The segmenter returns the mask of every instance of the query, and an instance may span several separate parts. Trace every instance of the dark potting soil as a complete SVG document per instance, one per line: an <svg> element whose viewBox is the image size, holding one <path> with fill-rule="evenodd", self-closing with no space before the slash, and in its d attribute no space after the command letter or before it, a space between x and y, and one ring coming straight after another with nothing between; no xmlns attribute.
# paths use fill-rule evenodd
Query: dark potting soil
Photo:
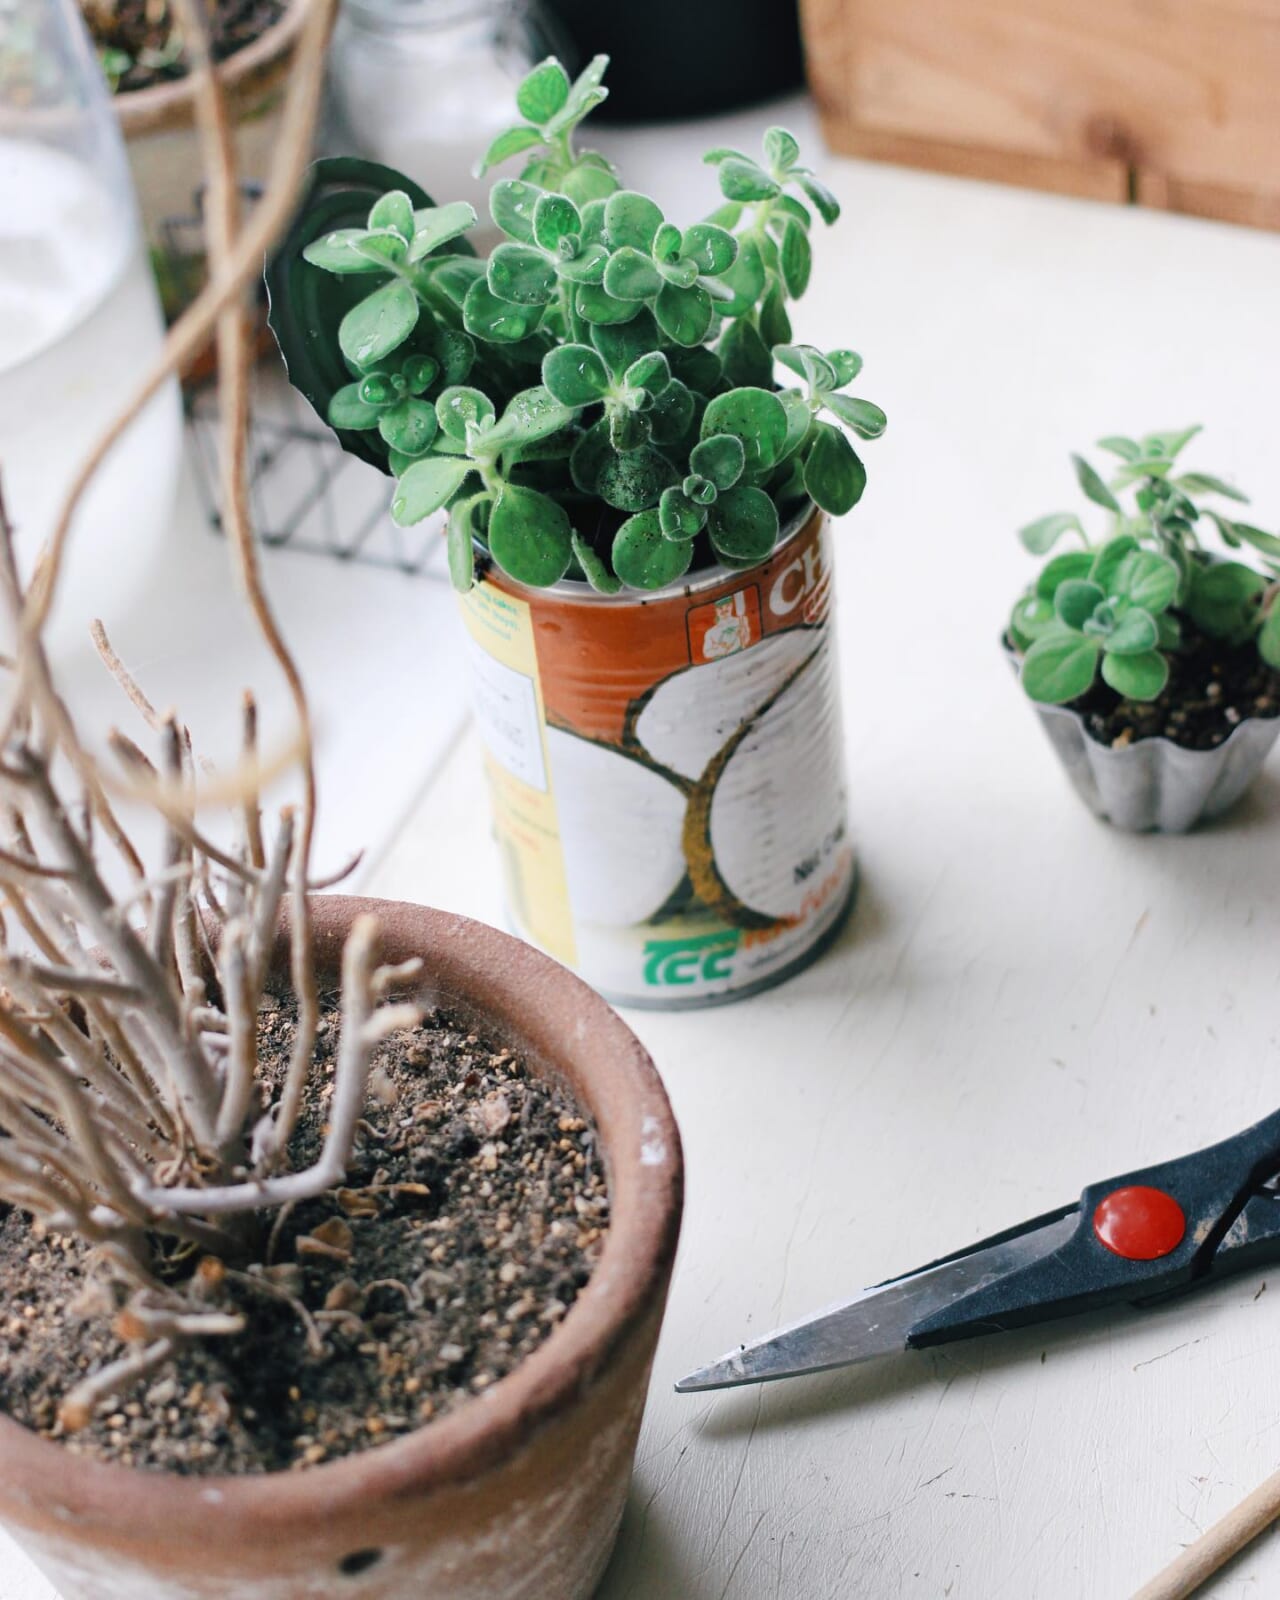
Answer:
<svg viewBox="0 0 1280 1600"><path fill-rule="evenodd" d="M1266 668L1254 643L1231 647L1184 627L1184 648L1171 656L1170 680L1161 695L1151 703L1125 700L1100 681L1088 694L1071 703L1082 714L1089 736L1111 748L1123 748L1141 739L1163 736L1183 747L1202 751L1218 747L1249 717L1280 717L1280 674Z"/></svg>
<svg viewBox="0 0 1280 1600"><path fill-rule="evenodd" d="M300 1206L280 1223L266 1266L221 1282L215 1302L249 1319L243 1335L187 1345L166 1365L113 1398L86 1428L64 1440L68 1450L134 1466L188 1473L252 1473L303 1467L378 1446L477 1398L545 1341L588 1281L608 1227L608 1196L594 1129L562 1088L532 1074L520 1058L442 1011L382 1045L371 1080L371 1098L344 1188ZM94 1274L85 1248L11 1210L0 1224L0 1409L41 1434L63 1439L57 1411L62 1398L83 1376L126 1353L112 1329L114 1295ZM262 1015L263 1062L278 1074L288 1057L294 1018L285 1008ZM297 1167L313 1162L322 1142L328 1094L323 1088L301 1122L291 1153ZM317 1048L323 1076L331 1076L337 1013L327 1007Z"/></svg>
<svg viewBox="0 0 1280 1600"><path fill-rule="evenodd" d="M118 53L119 60L111 63L117 94L184 77L188 69L168 0L81 0L81 7L98 50ZM206 9L213 59L221 61L254 42L283 16L286 0L211 0Z"/></svg>

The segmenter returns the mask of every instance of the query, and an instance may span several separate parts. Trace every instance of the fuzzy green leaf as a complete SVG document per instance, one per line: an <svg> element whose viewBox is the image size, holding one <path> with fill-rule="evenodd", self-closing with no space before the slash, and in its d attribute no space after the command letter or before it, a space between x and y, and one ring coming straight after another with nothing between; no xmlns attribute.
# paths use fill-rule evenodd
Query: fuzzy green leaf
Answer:
<svg viewBox="0 0 1280 1600"><path fill-rule="evenodd" d="M607 98L607 91L601 85L609 59L607 55L601 54L594 57L573 83L565 104L545 125L545 132L553 137L571 127Z"/></svg>
<svg viewBox="0 0 1280 1600"><path fill-rule="evenodd" d="M766 288L766 272L758 244L748 235L740 241L738 254L733 264L718 280L733 290L734 300L721 303L719 308L726 317L740 317L755 307Z"/></svg>
<svg viewBox="0 0 1280 1600"><path fill-rule="evenodd" d="M687 572L692 560L694 546L692 540L681 543L664 537L658 511L646 510L627 519L618 530L612 548L613 567L619 578L630 587L641 590L655 590L675 582Z"/></svg>
<svg viewBox="0 0 1280 1600"><path fill-rule="evenodd" d="M1280 671L1280 601L1273 601L1258 636L1258 646L1261 657L1269 667L1276 671Z"/></svg>
<svg viewBox="0 0 1280 1600"><path fill-rule="evenodd" d="M423 400L408 398L381 413L378 423L380 435L390 448L399 454L410 457L420 456L429 448L439 428L435 408Z"/></svg>
<svg viewBox="0 0 1280 1600"><path fill-rule="evenodd" d="M747 387L733 390L712 400L704 413L700 437L706 439L718 434L729 434L737 437L744 447L746 471L752 473L772 467L780 459L787 432L787 414L776 394L760 388Z"/></svg>
<svg viewBox="0 0 1280 1600"><path fill-rule="evenodd" d="M356 368L366 368L381 360L401 345L413 331L418 321L420 306L414 291L404 282L396 281L384 285L349 310L338 328L338 343L343 354Z"/></svg>
<svg viewBox="0 0 1280 1600"><path fill-rule="evenodd" d="M1182 475L1173 480L1177 487L1191 493L1213 493L1243 504L1249 504L1249 497L1232 485L1212 474L1197 472Z"/></svg>
<svg viewBox="0 0 1280 1600"><path fill-rule="evenodd" d="M1156 699L1167 684L1169 673L1168 663L1160 653L1154 649L1140 654L1125 654L1107 653L1102 660L1102 675L1105 682L1124 698L1144 702Z"/></svg>
<svg viewBox="0 0 1280 1600"><path fill-rule="evenodd" d="M533 587L547 587L562 578L569 567L573 554L570 522L567 513L560 504L541 492L506 482L502 487L490 513L488 532L489 549L498 565L515 580Z"/></svg>
<svg viewBox="0 0 1280 1600"><path fill-rule="evenodd" d="M785 299L781 284L775 282L766 293L760 307L759 326L762 338L771 348L792 341L792 325L786 309Z"/></svg>
<svg viewBox="0 0 1280 1600"><path fill-rule="evenodd" d="M837 394L827 394L824 398L824 405L863 440L874 440L883 434L887 425L887 418L880 407L866 400Z"/></svg>
<svg viewBox="0 0 1280 1600"><path fill-rule="evenodd" d="M575 408L586 406L600 399L609 387L609 376L602 358L592 347L580 344L567 344L551 350L543 359L542 376L545 387L563 405Z"/></svg>
<svg viewBox="0 0 1280 1600"><path fill-rule="evenodd" d="M560 188L581 208L594 201L605 199L620 188L619 182L610 164L601 157L593 159L598 153L584 150L575 166L565 173L560 181Z"/></svg>
<svg viewBox="0 0 1280 1600"><path fill-rule="evenodd" d="M831 190L811 173L797 174L797 180L825 223L830 226L837 221L840 215L840 204Z"/></svg>
<svg viewBox="0 0 1280 1600"><path fill-rule="evenodd" d="M698 223L685 230L680 241L680 254L694 262L701 273L711 276L720 276L729 270L737 259L739 243L727 230L709 223Z"/></svg>
<svg viewBox="0 0 1280 1600"><path fill-rule="evenodd" d="M743 472L745 465L745 452L741 439L732 434L724 433L704 438L690 453L689 462L690 471L710 480L718 490L724 491L736 484Z"/></svg>
<svg viewBox="0 0 1280 1600"><path fill-rule="evenodd" d="M369 229L391 229L407 244L414 236L414 209L410 197L401 190L393 190L384 194L376 201L369 214L367 225Z"/></svg>
<svg viewBox="0 0 1280 1600"><path fill-rule="evenodd" d="M385 270L383 262L356 251L355 245L367 239L367 230L351 227L330 231L307 245L303 252L303 258L310 264L337 275L371 274Z"/></svg>
<svg viewBox="0 0 1280 1600"><path fill-rule="evenodd" d="M488 285L493 294L504 301L523 306L545 306L553 297L556 290L556 275L554 266L537 247L513 243L506 243L496 246L489 258L487 273Z"/></svg>
<svg viewBox="0 0 1280 1600"><path fill-rule="evenodd" d="M444 206L421 209L413 214L414 229L408 255L409 262L417 262L439 248L464 234L477 220L475 209L467 202L455 202Z"/></svg>
<svg viewBox="0 0 1280 1600"><path fill-rule="evenodd" d="M1141 448L1137 442L1122 436L1107 436L1097 441L1099 447L1130 463L1136 461L1142 454Z"/></svg>
<svg viewBox="0 0 1280 1600"><path fill-rule="evenodd" d="M574 531L571 536L573 553L591 587L598 592L607 595L614 595L621 591L622 583L595 550Z"/></svg>
<svg viewBox="0 0 1280 1600"><path fill-rule="evenodd" d="M797 140L788 130L779 126L771 126L766 131L764 138L764 149L766 158L774 170L781 173L789 171L799 159L800 148Z"/></svg>
<svg viewBox="0 0 1280 1600"><path fill-rule="evenodd" d="M1159 641L1159 630L1156 620L1151 613L1140 607L1134 607L1120 617L1105 638L1105 647L1108 652L1123 655L1143 654L1154 649Z"/></svg>
<svg viewBox="0 0 1280 1600"><path fill-rule="evenodd" d="M707 523L707 508L690 500L681 488L673 486L663 491L659 504L659 516L661 529L664 537L679 542L683 542L696 536Z"/></svg>
<svg viewBox="0 0 1280 1600"><path fill-rule="evenodd" d="M754 161L730 155L718 165L718 173L721 190L725 197L731 201L752 202L768 200L779 193L779 184Z"/></svg>
<svg viewBox="0 0 1280 1600"><path fill-rule="evenodd" d="M531 184L520 180L501 180L493 186L490 196L490 210L494 222L510 238L523 243L532 243L534 238L534 215L537 202L543 191Z"/></svg>
<svg viewBox="0 0 1280 1600"><path fill-rule="evenodd" d="M1120 509L1119 503L1093 467L1081 456L1074 454L1071 457L1080 486L1086 496L1097 504L1118 513Z"/></svg>
<svg viewBox="0 0 1280 1600"><path fill-rule="evenodd" d="M533 68L522 81L517 90L516 103L520 113L528 122L542 126L563 109L569 97L571 85L568 75L557 59L549 57Z"/></svg>
<svg viewBox="0 0 1280 1600"><path fill-rule="evenodd" d="M699 272L696 263L690 259L681 257L673 261L658 262L658 269L663 280L679 288L689 288L698 282ZM716 284L717 295L727 303L733 299L733 291L726 286Z"/></svg>
<svg viewBox="0 0 1280 1600"><path fill-rule="evenodd" d="M812 250L807 232L798 222L788 220L783 231L780 254L780 263L784 283L791 298L798 299L804 294L808 286L812 268Z"/></svg>
<svg viewBox="0 0 1280 1600"><path fill-rule="evenodd" d="M770 387L773 379L773 363L771 355L754 325L748 318L736 318L728 323L717 347L726 378L733 386Z"/></svg>
<svg viewBox="0 0 1280 1600"><path fill-rule="evenodd" d="M1153 614L1166 610L1176 598L1179 584L1179 570L1173 561L1153 551L1139 549L1130 552L1122 558L1116 567L1107 592L1121 597Z"/></svg>
<svg viewBox="0 0 1280 1600"><path fill-rule="evenodd" d="M632 318L622 324L601 323L592 327L590 336L592 343L602 356L611 373L617 377L622 377L634 362L657 348L661 340L656 323L648 310L642 310L637 314L632 306Z"/></svg>
<svg viewBox="0 0 1280 1600"><path fill-rule="evenodd" d="M650 256L631 246L621 246L608 260L603 279L605 291L614 298L625 301L642 301L654 298L663 289L663 278Z"/></svg>
<svg viewBox="0 0 1280 1600"><path fill-rule="evenodd" d="M1013 641L1019 650L1026 651L1036 639L1057 625L1057 619L1051 600L1034 592L1021 597L1014 607L1010 618L1009 631Z"/></svg>
<svg viewBox="0 0 1280 1600"><path fill-rule="evenodd" d="M711 326L713 311L711 298L700 285L682 289L671 283L664 283L654 303L654 312L659 326L675 343L688 347L698 346L706 336Z"/></svg>
<svg viewBox="0 0 1280 1600"><path fill-rule="evenodd" d="M470 461L432 456L414 462L399 479L392 503L392 518L399 526L409 526L445 506L457 491L472 468Z"/></svg>
<svg viewBox="0 0 1280 1600"><path fill-rule="evenodd" d="M563 194L547 193L540 196L535 205L533 217L534 238L537 245L547 251L556 251L562 239L571 238L581 234L581 215L573 201Z"/></svg>
<svg viewBox="0 0 1280 1600"><path fill-rule="evenodd" d="M1253 635L1259 620L1257 597L1267 588L1266 579L1253 569L1240 563L1221 562L1195 568L1185 608L1195 624L1206 634L1233 643L1243 642Z"/></svg>
<svg viewBox="0 0 1280 1600"><path fill-rule="evenodd" d="M866 478L865 467L843 432L831 424L815 423L813 430L813 441L804 460L803 479L806 491L822 509L835 516L844 515L858 502L865 488Z"/></svg>
<svg viewBox="0 0 1280 1600"><path fill-rule="evenodd" d="M486 437L489 446L503 449L531 444L558 432L572 422L572 411L555 398L546 387L535 386L518 393L509 401L500 419Z"/></svg>
<svg viewBox="0 0 1280 1600"><path fill-rule="evenodd" d="M634 191L620 190L610 196L606 203L604 217L606 239L612 248L630 247L647 255L651 254L655 237L664 220L660 208L648 197Z"/></svg>
<svg viewBox="0 0 1280 1600"><path fill-rule="evenodd" d="M493 403L478 389L460 386L453 386L444 390L436 400L435 409L440 428L447 437L464 445L468 440L468 432L493 422L496 414Z"/></svg>
<svg viewBox="0 0 1280 1600"><path fill-rule="evenodd" d="M1036 596L1051 602L1059 586L1067 581L1084 579L1090 577L1094 554L1090 551L1072 551L1060 555L1049 561L1036 580L1035 589Z"/></svg>
<svg viewBox="0 0 1280 1600"><path fill-rule="evenodd" d="M557 263L558 276L564 281L576 284L601 285L609 258L608 252L603 245L591 241L581 246L576 255L561 257Z"/></svg>
<svg viewBox="0 0 1280 1600"><path fill-rule="evenodd" d="M451 508L447 530L447 558L451 581L456 592L463 594L468 593L474 584L473 511L479 496L459 501Z"/></svg>
<svg viewBox="0 0 1280 1600"><path fill-rule="evenodd" d="M718 555L739 562L764 560L774 548L779 528L778 511L768 494L755 487L740 485L723 491L708 510L708 529L712 545Z"/></svg>
<svg viewBox="0 0 1280 1600"><path fill-rule="evenodd" d="M1038 637L1028 650L1023 662L1021 679L1024 690L1033 701L1044 704L1065 704L1085 694L1094 682L1102 646L1099 640L1063 628L1057 627Z"/></svg>
<svg viewBox="0 0 1280 1600"><path fill-rule="evenodd" d="M352 383L336 391L330 400L327 417L330 426L336 429L361 430L377 427L383 407L369 402L361 396L362 384Z"/></svg>
<svg viewBox="0 0 1280 1600"><path fill-rule="evenodd" d="M481 178L494 166L500 164L514 156L543 143L543 135L538 129L528 126L517 126L504 131L493 140L476 168L476 175Z"/></svg>
<svg viewBox="0 0 1280 1600"><path fill-rule="evenodd" d="M589 430L577 443L570 459L570 468L575 484L583 493L601 498L618 509L633 512L657 506L663 490L673 485L677 478L675 470L662 454L646 446L621 454L612 445L609 422L605 418Z"/></svg>
<svg viewBox="0 0 1280 1600"><path fill-rule="evenodd" d="M1028 524L1019 530L1018 536L1023 546L1029 553L1039 556L1046 554L1065 532L1074 531L1083 534L1083 528L1078 516L1073 513L1053 513Z"/></svg>
<svg viewBox="0 0 1280 1600"><path fill-rule="evenodd" d="M517 343L530 336L540 324L543 311L542 306L519 305L494 295L485 279L478 279L470 287L463 308L463 320L467 332L477 338L490 343Z"/></svg>
<svg viewBox="0 0 1280 1600"><path fill-rule="evenodd" d="M1058 617L1067 627L1078 630L1088 621L1097 607L1105 601L1106 595L1099 586L1087 580L1069 579L1058 586L1054 598L1055 610Z"/></svg>
<svg viewBox="0 0 1280 1600"><path fill-rule="evenodd" d="M1140 548L1137 539L1128 534L1121 534L1105 542L1093 555L1093 563L1089 576L1108 596L1116 593L1115 578L1120 566L1129 556Z"/></svg>
<svg viewBox="0 0 1280 1600"><path fill-rule="evenodd" d="M665 447L677 445L683 441L693 422L695 409L694 397L682 382L674 379L660 394L654 397L652 405L645 414L655 443Z"/></svg>
<svg viewBox="0 0 1280 1600"><path fill-rule="evenodd" d="M627 367L623 381L627 388L643 391L650 396L658 396L668 387L672 380L671 370L666 356L660 351L655 350L640 356Z"/></svg>
<svg viewBox="0 0 1280 1600"><path fill-rule="evenodd" d="M583 284L578 287L576 301L578 313L591 325L614 325L628 322L641 310L642 302L619 300L612 296L601 286Z"/></svg>

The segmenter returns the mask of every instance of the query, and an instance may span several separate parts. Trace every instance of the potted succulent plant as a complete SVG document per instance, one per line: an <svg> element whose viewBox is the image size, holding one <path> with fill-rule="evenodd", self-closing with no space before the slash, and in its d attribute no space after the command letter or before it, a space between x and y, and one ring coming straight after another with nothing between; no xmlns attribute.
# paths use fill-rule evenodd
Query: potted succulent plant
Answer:
<svg viewBox="0 0 1280 1600"><path fill-rule="evenodd" d="M419 907L317 894L309 859L316 793L306 695L261 585L247 509L243 439L247 368L244 291L262 260L258 237L288 215L323 60L323 29L310 28L290 96L290 145L258 215L213 252L212 294L185 315L114 437L220 313L228 534L251 610L293 692L301 799L266 819L258 785L285 768L246 701L242 758L212 780L175 717L158 715L98 629L99 649L148 727L153 756L117 733L113 775L70 718L41 639L64 549L55 539L31 588L23 588L0 504L0 586L18 638L0 748L4 938L0 955L0 1266L7 1310L0 1339L0 1517L68 1600L276 1600L338 1592L380 1600L432 1594L456 1600L587 1600L605 1566L622 1511L681 1211L679 1141L660 1083L640 1045L598 996L545 957L495 930ZM219 843L205 831L205 805L233 806L237 837ZM119 791L152 826L152 850L120 822Z"/></svg>
<svg viewBox="0 0 1280 1600"><path fill-rule="evenodd" d="M1239 489L1214 474L1181 468L1178 458L1199 427L1130 438L1111 436L1098 443L1120 463L1108 482L1081 456L1072 457L1083 494L1111 516L1104 537L1092 541L1075 512L1052 513L1021 529L1021 541L1032 554L1045 557L1065 538L1081 544L1051 557L1013 608L1006 639L1023 684L1078 791L1096 813L1126 830L1180 832L1225 810L1246 790L1280 732L1280 538L1203 501L1248 503ZM1215 531L1222 549L1206 548L1202 535ZM1247 549L1252 560L1234 558Z"/></svg>
<svg viewBox="0 0 1280 1600"><path fill-rule="evenodd" d="M794 343L787 307L809 284L814 216L832 224L840 209L783 128L769 128L760 160L727 148L709 152L723 201L706 219L680 226L622 182L602 155L575 147L577 125L604 97L602 57L573 82L553 58L536 67L517 91L520 122L495 140L482 165L523 157L522 177L496 182L489 204L504 239L480 260L465 240L476 214L466 203L432 204L412 180L350 162L321 163L288 242L269 270L273 321L293 379L349 448L394 475L393 514L401 524L446 512L449 566L462 600L514 926L620 999L661 1004L724 998L786 975L832 934L854 890L830 632L831 579L824 522L858 503L866 473L848 434L873 440L886 425L880 408L846 392L863 365L855 352Z"/></svg>

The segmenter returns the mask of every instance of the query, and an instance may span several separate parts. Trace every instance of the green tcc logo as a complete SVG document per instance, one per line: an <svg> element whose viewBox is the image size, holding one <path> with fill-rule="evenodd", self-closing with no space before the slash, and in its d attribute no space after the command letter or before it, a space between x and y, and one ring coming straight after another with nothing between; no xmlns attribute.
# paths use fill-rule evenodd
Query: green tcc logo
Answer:
<svg viewBox="0 0 1280 1600"><path fill-rule="evenodd" d="M645 946L644 982L653 986L671 986L692 984L698 981L726 980L732 976L732 959L738 948L741 936L738 930L726 929L715 933L684 939L648 941Z"/></svg>

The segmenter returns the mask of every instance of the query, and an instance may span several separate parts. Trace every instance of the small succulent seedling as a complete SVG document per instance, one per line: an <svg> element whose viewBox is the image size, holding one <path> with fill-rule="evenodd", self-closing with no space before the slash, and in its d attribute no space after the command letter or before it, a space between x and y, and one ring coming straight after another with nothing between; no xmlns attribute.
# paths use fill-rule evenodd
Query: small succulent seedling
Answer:
<svg viewBox="0 0 1280 1600"><path fill-rule="evenodd" d="M484 260L471 253L464 237L477 218L468 205L415 206L406 188L380 194L360 226L332 228L313 237L302 254L310 266L369 289L346 303L332 333L349 380L329 391L326 418L352 446L396 475L392 516L402 525L448 510L450 574L460 591L471 587L477 544L510 576L533 587L581 576L602 592L662 587L697 565L751 566L770 554L784 521L810 500L834 515L850 511L865 489L866 471L849 437L874 440L886 426L880 408L844 392L862 368L855 352L793 344L787 306L805 292L811 272L813 213L832 224L839 205L801 160L796 140L779 127L767 131L761 160L730 149L710 151L724 202L711 216L684 227L668 219L652 198L626 189L604 156L575 148L576 127L606 97L602 56L573 82L554 58L535 67L516 92L521 121L494 139L479 170L523 155L522 176L495 182L489 210L503 237ZM800 383L778 387L778 366Z"/></svg>
<svg viewBox="0 0 1280 1600"><path fill-rule="evenodd" d="M1032 700L1058 705L1079 699L1099 677L1126 699L1156 699L1168 682L1171 660L1190 630L1233 647L1254 642L1265 664L1280 671L1280 537L1199 503L1205 495L1247 504L1241 491L1214 474L1177 471L1178 457L1199 427L1132 438L1109 436L1098 443L1121 462L1108 483L1082 456L1072 456L1079 484L1087 498L1112 514L1107 538L1094 545L1076 512L1055 512L1021 529L1020 538L1030 553L1046 557L1063 537L1078 537L1083 547L1053 556L1014 607L1008 635L1023 656L1022 683ZM1229 550L1254 549L1263 569L1207 551L1199 538L1207 522Z"/></svg>

